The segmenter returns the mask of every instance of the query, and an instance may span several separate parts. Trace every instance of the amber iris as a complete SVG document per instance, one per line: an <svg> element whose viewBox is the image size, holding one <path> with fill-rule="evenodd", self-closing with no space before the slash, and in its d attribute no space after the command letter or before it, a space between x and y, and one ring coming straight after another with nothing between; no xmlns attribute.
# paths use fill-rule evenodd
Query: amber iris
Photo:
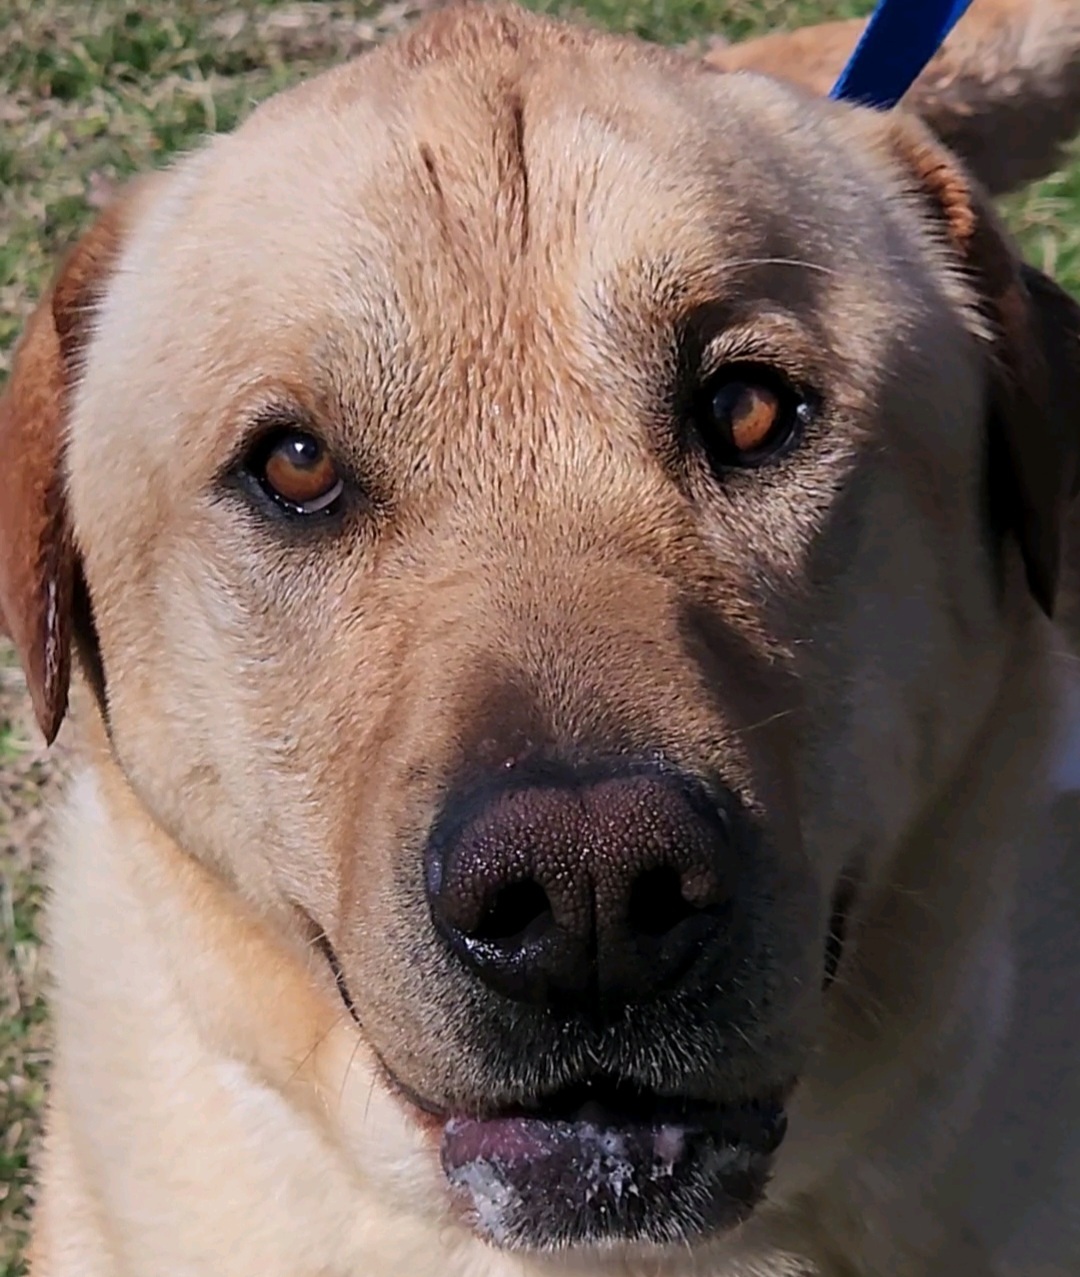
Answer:
<svg viewBox="0 0 1080 1277"><path fill-rule="evenodd" d="M722 433L728 446L738 453L746 454L756 452L772 443L783 416L782 407L779 396L766 386L742 381L732 381L721 387L713 396L711 410L714 424Z"/></svg>

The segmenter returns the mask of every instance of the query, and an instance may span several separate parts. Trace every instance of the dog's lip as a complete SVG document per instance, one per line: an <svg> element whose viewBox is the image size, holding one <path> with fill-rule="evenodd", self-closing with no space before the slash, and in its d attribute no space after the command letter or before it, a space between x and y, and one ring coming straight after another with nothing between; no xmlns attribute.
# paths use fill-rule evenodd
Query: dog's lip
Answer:
<svg viewBox="0 0 1080 1277"><path fill-rule="evenodd" d="M787 1124L784 1092L735 1103L715 1104L639 1092L635 1109L624 1086L583 1084L537 1101L484 1116L452 1116L443 1123L439 1157L454 1201L475 1233L501 1246L547 1249L552 1245L669 1240L676 1241L732 1228L746 1220L764 1195L773 1157L783 1140Z"/></svg>

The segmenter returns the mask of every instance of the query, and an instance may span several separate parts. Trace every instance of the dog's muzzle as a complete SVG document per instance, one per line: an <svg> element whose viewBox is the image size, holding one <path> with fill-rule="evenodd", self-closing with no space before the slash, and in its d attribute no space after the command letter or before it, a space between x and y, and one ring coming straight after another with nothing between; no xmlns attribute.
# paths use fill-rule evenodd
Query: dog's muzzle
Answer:
<svg viewBox="0 0 1080 1277"><path fill-rule="evenodd" d="M656 767L531 768L450 801L426 849L426 887L432 921L443 942L491 1000L531 1019L554 1037L598 1031L629 1013L683 999L707 1005L747 954L739 936L740 863L748 858L743 811L732 793ZM502 1247L537 1249L616 1242L670 1244L732 1227L748 1217L764 1193L772 1159L786 1128L783 1087L721 1105L645 1090L616 1068L577 1071L577 1081L512 1108L446 1116L442 1129L441 1162L453 1192L476 1233Z"/></svg>

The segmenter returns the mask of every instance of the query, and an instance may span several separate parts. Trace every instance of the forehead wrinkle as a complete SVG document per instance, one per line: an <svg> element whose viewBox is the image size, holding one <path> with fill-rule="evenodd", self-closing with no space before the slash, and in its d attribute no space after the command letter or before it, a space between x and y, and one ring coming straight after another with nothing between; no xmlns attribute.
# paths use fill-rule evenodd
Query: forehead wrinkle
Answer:
<svg viewBox="0 0 1080 1277"><path fill-rule="evenodd" d="M512 267L527 251L529 234L529 178L526 139L526 100L517 75L509 73L488 85L441 76L435 83L418 85L413 95L410 134L421 164L415 166L423 179L418 185L444 242L471 263L482 254L491 257L486 266Z"/></svg>

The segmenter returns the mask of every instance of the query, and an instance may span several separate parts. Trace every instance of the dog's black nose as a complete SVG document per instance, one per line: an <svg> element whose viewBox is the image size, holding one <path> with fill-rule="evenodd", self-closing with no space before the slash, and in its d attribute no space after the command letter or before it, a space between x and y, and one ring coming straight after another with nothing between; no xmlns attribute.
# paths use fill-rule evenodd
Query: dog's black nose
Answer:
<svg viewBox="0 0 1080 1277"><path fill-rule="evenodd" d="M734 860L725 808L692 782L654 772L626 775L552 775L521 779L453 805L429 843L426 867L428 897L435 925L457 954L493 989L510 998L555 1009L592 1010L644 1002L688 979L714 948L733 889Z"/></svg>

